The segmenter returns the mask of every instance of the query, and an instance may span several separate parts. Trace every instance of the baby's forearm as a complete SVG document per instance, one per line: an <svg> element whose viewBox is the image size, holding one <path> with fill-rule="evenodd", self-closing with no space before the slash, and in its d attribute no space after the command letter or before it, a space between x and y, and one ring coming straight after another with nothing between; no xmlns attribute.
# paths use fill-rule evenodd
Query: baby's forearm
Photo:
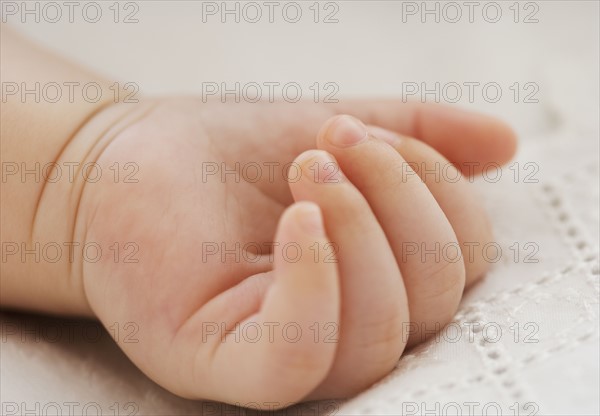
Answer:
<svg viewBox="0 0 600 416"><path fill-rule="evenodd" d="M19 308L62 314L92 315L83 290L78 255L81 250L81 225L76 223L78 202L84 181L82 166L94 157L95 145L106 129L124 111L111 106L112 96L108 95L110 85L107 81L37 47L2 25L2 37L1 60L2 102L0 107L2 184L1 189L1 229L2 257L0 279L0 306ZM94 82L104 92L99 100L87 97L78 90L70 95L68 89ZM55 100L57 90L62 96Z"/></svg>

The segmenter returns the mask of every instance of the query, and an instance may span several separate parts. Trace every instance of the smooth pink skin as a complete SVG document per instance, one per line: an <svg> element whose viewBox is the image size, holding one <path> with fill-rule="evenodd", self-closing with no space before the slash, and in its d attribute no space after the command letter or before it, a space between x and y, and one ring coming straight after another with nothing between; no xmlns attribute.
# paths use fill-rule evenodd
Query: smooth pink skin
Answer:
<svg viewBox="0 0 600 416"><path fill-rule="evenodd" d="M362 258L351 233L346 236L331 216L335 207L320 184L289 184L282 167L316 145L317 132L330 116L349 112L367 123L415 136L432 145L457 165L465 161L506 162L515 150L515 138L509 128L496 120L438 106L409 105L390 100L345 102L341 105L289 104L265 104L239 105L205 104L191 98L159 101L153 111L117 135L97 160L104 172L132 161L138 165L137 183L114 182L108 175L83 191L78 218L85 239L106 247L134 242L139 246L136 263L114 262L112 251L95 263L84 263L83 273L86 295L95 313L106 326L131 322L138 326L137 343L116 342L142 371L166 389L185 397L218 400L233 403L274 402L283 407L306 398L350 396L390 372L406 342L394 330L398 322L409 321L403 282L390 247L377 231L372 235L370 259ZM216 336L207 340L203 325L209 322L226 322L230 325L252 321L299 322L303 327L315 322L341 325L338 343L274 341L223 343ZM226 243L230 249L237 243L297 242L305 248L318 241L322 247L335 236L343 240L337 264L303 260L297 263L286 262L275 249L274 262L266 254L257 261L247 261L251 256L241 256L239 263L230 256L223 263L217 255L202 260L203 242ZM260 181L253 183L202 175L207 163L223 163L232 168L250 163L279 163L271 177L266 166ZM347 290L350 282L358 282L361 273L352 274L348 262L383 262L386 273L372 273L373 284L389 288L386 298ZM347 183L341 195L349 200L347 212L367 212L363 232L386 228L381 219L368 213L367 196L357 191L354 183ZM297 223L315 205L304 203L290 207L296 195L297 199L317 199L324 219L325 233L304 233ZM386 314L377 330L348 319L352 297L363 305L353 316L358 319L370 307ZM372 338L360 339L354 335L366 330L371 332ZM379 363L372 351L385 351ZM349 180L359 181L356 171Z"/></svg>
<svg viewBox="0 0 600 416"><path fill-rule="evenodd" d="M371 125L367 127L374 136L385 141L397 151L401 156L415 167L416 173L426 185L452 225L462 252L465 268L466 278L465 285L469 287L484 275L490 267L490 262L485 260L482 247L494 240L490 222L483 207L479 202L477 193L472 188L466 178L440 153L422 141Z"/></svg>
<svg viewBox="0 0 600 416"><path fill-rule="evenodd" d="M334 155L345 173L367 199L375 215L382 226L400 268L406 289L410 308L410 320L414 325L409 328L413 345L425 339L427 334L441 329L451 320L462 297L465 281L465 266L458 256L446 256L442 247L459 247L455 232L444 212L424 182L413 171L401 154L384 141L367 132L367 127L357 119L347 116L338 116L329 121L318 136L317 145ZM441 254L424 256L427 251ZM350 143L351 136L360 140ZM411 247L414 251L407 255Z"/></svg>
<svg viewBox="0 0 600 416"><path fill-rule="evenodd" d="M328 235L336 245L342 300L339 343L334 364L327 377L310 398L335 397L344 397L355 393L378 380L395 366L408 338L403 332L403 324L409 320L408 303L399 267L385 233L370 205L369 201L340 169L333 157L323 150L308 150L295 160L304 169L302 179L289 184L296 201L308 200L319 205L323 211Z"/></svg>

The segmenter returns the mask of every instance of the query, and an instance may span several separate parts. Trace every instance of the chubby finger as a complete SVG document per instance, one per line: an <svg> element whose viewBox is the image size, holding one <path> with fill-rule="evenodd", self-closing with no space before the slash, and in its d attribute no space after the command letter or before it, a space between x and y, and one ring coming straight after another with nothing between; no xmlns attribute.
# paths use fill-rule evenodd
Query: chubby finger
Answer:
<svg viewBox="0 0 600 416"><path fill-rule="evenodd" d="M401 136L394 132L375 126L368 126L369 131L376 137L385 141L399 152L412 170L406 173L415 172L427 186L451 224L461 248L466 274L466 287L482 277L488 271L490 263L486 261L483 252L485 245L494 241L491 226L482 204L475 191L465 179L455 166L434 149L423 142L407 136Z"/></svg>
<svg viewBox="0 0 600 416"><path fill-rule="evenodd" d="M179 393L187 397L196 398L207 397L229 403L252 403L263 409L283 408L302 400L326 377L334 360L336 343L315 338L313 328L330 324L339 327L340 307L339 283L336 263L323 261L328 240L319 206L309 202L300 202L289 207L281 217L275 239L273 277L260 278L252 284L252 290L265 295L258 309L253 309L255 301L242 301L236 320L230 311L239 305L230 301L240 294L224 293L222 298L206 305L204 311L199 311L195 324L185 328L188 334L195 332L197 338L202 337L202 342L189 366L195 366L189 392ZM253 281L251 277L239 285L245 285L246 298L255 299L257 293L249 293L246 281ZM211 316L216 327L206 328ZM229 310L218 312L219 306L227 306ZM239 311L251 314L240 319ZM319 250L320 261L315 254L315 250Z"/></svg>
<svg viewBox="0 0 600 416"><path fill-rule="evenodd" d="M335 105L338 112L349 114L369 124L377 125L401 134L417 138L437 150L453 163L466 175L479 173L490 163L504 164L511 159L517 149L517 136L508 124L494 117L448 105L397 100L393 99L380 99L378 100L347 100Z"/></svg>
<svg viewBox="0 0 600 416"><path fill-rule="evenodd" d="M327 249L330 242L326 234L320 209L316 204L308 202L299 202L286 210L282 217L275 241L281 249L276 249L274 269L274 283L267 295L258 317L258 321L280 323L283 329L286 325L291 325L298 330L286 339L285 333L273 342L265 343L264 348L255 351L256 356L249 355L244 362L249 371L261 369L272 376L258 384L270 394L274 393L280 400L285 396L288 403L302 399L324 379L333 363L335 351L337 346L335 342L327 342L323 339L315 338L312 329L316 325L320 327L331 325L339 328L340 310L340 293L337 266L336 261L326 261ZM225 358L229 360L229 354L225 354ZM257 397L252 394L249 399ZM244 369L238 368L236 372Z"/></svg>
<svg viewBox="0 0 600 416"><path fill-rule="evenodd" d="M396 364L407 342L401 330L409 321L407 298L398 266L393 252L382 229L365 198L352 183L345 178L334 158L323 150L310 150L300 155L295 161L301 172L300 180L292 180L290 173L290 187L295 200L309 200L319 205L323 212L327 233L335 247L340 276L342 307L341 324L338 347L334 365L319 391L320 396L312 396L311 399L348 397L366 388L392 370Z"/></svg>
<svg viewBox="0 0 600 416"><path fill-rule="evenodd" d="M407 175L406 162L399 153L384 142L367 133L366 126L351 116L338 116L331 119L320 132L317 140L318 147L332 153L349 179L364 195L384 230L401 270L408 296L412 326L409 346L420 342L450 321L455 313L464 289L465 273L456 236L447 218L426 185L415 175ZM456 257L451 259L441 255L442 247L454 246L457 252Z"/></svg>

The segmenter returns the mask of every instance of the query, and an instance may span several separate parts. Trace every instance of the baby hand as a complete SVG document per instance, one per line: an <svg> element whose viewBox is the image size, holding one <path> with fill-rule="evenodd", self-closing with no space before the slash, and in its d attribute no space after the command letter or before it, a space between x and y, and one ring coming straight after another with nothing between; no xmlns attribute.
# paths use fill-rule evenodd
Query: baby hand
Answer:
<svg viewBox="0 0 600 416"><path fill-rule="evenodd" d="M190 398L217 400L236 404L257 403L265 408L284 407L304 399L350 397L392 371L405 347L424 340L451 320L466 286L482 276L488 267L478 248L493 239L483 209L456 167L476 173L489 162L505 163L514 153L515 137L507 127L492 119L436 106L361 101L336 107L307 104L207 104L182 98L143 105L138 120L111 136L97 161L102 168L134 162L139 168L136 184L104 180L83 190L79 211L82 239L106 246L134 243L139 248L133 264L104 256L98 263L83 263L84 291L93 310L105 326L134 322L139 329L135 344L116 339L130 359L151 378L174 393ZM367 126L351 116L329 116L349 112L371 124Z"/></svg>

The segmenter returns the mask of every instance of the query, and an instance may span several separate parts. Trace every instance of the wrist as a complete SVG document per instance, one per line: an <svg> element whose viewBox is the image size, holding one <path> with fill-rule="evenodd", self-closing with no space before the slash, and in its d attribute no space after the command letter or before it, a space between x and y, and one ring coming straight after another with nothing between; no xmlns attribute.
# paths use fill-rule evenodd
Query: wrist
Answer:
<svg viewBox="0 0 600 416"><path fill-rule="evenodd" d="M83 194L95 192L113 173L108 167L96 163L104 151L122 131L139 119L153 107L152 102L136 104L110 104L99 109L85 121L69 139L52 162L37 159L34 165L39 171L39 190L33 213L29 215L30 233L19 233L19 238L2 238L3 247L1 304L6 307L33 310L48 313L92 317L96 316L88 303L83 282L84 263L98 261L98 255L109 255L110 247L100 247L94 242L86 241L86 230L92 214L92 208L86 201Z"/></svg>

